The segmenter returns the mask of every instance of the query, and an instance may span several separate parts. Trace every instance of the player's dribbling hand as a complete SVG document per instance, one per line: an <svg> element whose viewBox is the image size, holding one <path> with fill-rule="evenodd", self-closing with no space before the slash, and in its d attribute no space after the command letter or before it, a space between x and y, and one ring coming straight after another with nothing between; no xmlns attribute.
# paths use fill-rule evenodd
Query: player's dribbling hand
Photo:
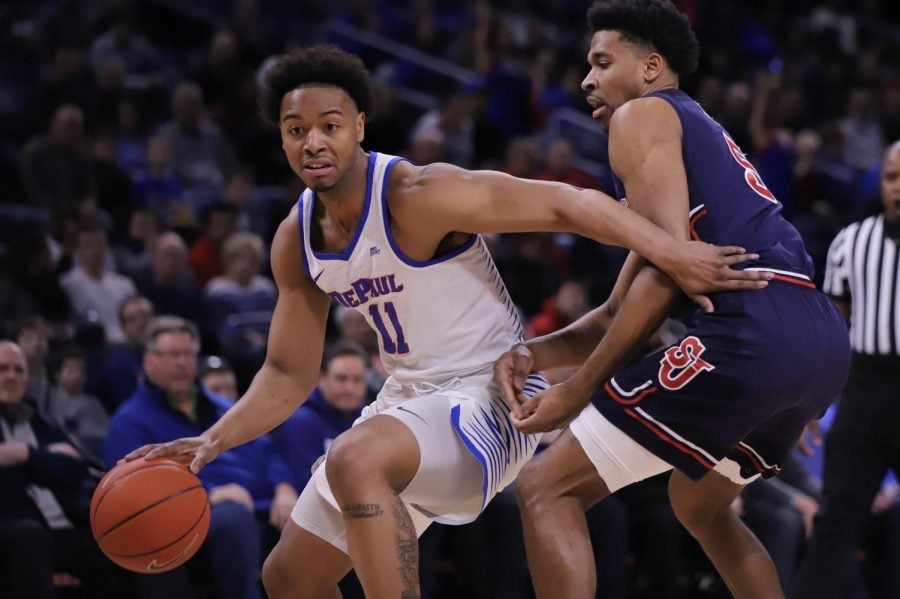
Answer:
<svg viewBox="0 0 900 599"><path fill-rule="evenodd" d="M759 259L758 254L748 253L744 248L737 246L727 246L721 247L698 241L690 241L678 244L672 258L670 267L665 269L679 287L696 303L707 312L713 312L713 304L707 293L726 291L763 289L774 275L769 272L731 269L734 265Z"/></svg>
<svg viewBox="0 0 900 599"><path fill-rule="evenodd" d="M178 439L170 442L145 445L127 454L120 462L133 460L142 457L148 460L165 457L188 465L191 472L196 473L219 455L218 443L209 439L205 435Z"/></svg>
<svg viewBox="0 0 900 599"><path fill-rule="evenodd" d="M494 382L499 388L514 418L522 418L525 414L520 407L528 398L524 394L525 381L533 366L533 356L530 350L522 344L518 344L500 356L494 363Z"/></svg>
<svg viewBox="0 0 900 599"><path fill-rule="evenodd" d="M589 402L589 395L578 391L567 382L552 386L527 400L520 406L520 410L524 413L524 417L520 418L513 414L512 418L513 424L520 432L531 434L552 431L563 427L576 417Z"/></svg>

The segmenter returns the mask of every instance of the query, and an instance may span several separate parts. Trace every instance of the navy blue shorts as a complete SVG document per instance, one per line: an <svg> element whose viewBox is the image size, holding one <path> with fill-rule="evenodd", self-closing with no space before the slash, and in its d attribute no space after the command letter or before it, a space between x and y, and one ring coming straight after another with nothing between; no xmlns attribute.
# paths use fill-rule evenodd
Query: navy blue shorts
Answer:
<svg viewBox="0 0 900 599"><path fill-rule="evenodd" d="M847 378L850 358L849 336L845 320L828 297L801 281L793 283L786 279L773 281L765 290L716 294L714 314L697 310L689 317L687 334L679 343L630 363L594 394L591 401L607 419L653 453L696 481L725 456L739 463L744 479L759 473L767 477L777 473L784 458L796 442L808 421L818 418L839 395Z"/></svg>

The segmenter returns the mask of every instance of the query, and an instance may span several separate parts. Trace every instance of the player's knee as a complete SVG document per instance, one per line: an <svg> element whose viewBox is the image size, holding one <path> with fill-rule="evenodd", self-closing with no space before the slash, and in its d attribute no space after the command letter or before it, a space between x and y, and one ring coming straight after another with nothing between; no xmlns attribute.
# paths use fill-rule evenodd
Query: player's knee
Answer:
<svg viewBox="0 0 900 599"><path fill-rule="evenodd" d="M670 504L679 522L695 537L702 537L705 533L718 527L717 523L731 508L712 505L701 497L694 497L683 495L674 495L670 493Z"/></svg>
<svg viewBox="0 0 900 599"><path fill-rule="evenodd" d="M264 562L262 570L262 580L267 596L271 598L275 598L287 596L289 592L296 592L296 584L301 582L292 578L292 573L299 569L295 563L293 567L285 562L277 548L268 555Z"/></svg>
<svg viewBox="0 0 900 599"><path fill-rule="evenodd" d="M516 480L516 496L520 510L525 511L530 511L538 508L547 498L547 481L544 480L544 473L534 460L525 465L519 474Z"/></svg>
<svg viewBox="0 0 900 599"><path fill-rule="evenodd" d="M332 489L344 487L357 481L361 481L373 472L373 462L367 457L365 440L357 436L345 434L335 439L329 448L325 464L327 480Z"/></svg>

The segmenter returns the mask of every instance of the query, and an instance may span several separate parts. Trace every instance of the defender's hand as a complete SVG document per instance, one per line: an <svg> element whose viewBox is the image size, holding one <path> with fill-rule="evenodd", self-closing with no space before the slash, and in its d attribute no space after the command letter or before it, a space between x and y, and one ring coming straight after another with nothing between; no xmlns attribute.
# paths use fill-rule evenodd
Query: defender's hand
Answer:
<svg viewBox="0 0 900 599"><path fill-rule="evenodd" d="M520 431L527 434L552 431L563 427L576 417L590 402L589 394L581 392L573 388L567 381L550 387L524 402L519 408L526 414L522 419L513 415L513 424Z"/></svg>
<svg viewBox="0 0 900 599"><path fill-rule="evenodd" d="M663 269L688 296L707 312L713 312L713 303L706 294L716 292L742 290L753 290L765 288L774 275L768 272L737 270L730 268L734 265L758 259L758 254L747 253L745 249L737 246L715 246L704 242L690 241L676 245L668 267Z"/></svg>
<svg viewBox="0 0 900 599"><path fill-rule="evenodd" d="M533 366L533 356L530 350L522 344L518 344L500 356L494 364L494 382L501 391L502 395L514 417L520 420L526 414L521 408L522 404L529 399L524 394L525 381Z"/></svg>
<svg viewBox="0 0 900 599"><path fill-rule="evenodd" d="M130 461L142 457L148 460L165 457L189 465L190 470L195 474L207 464L214 460L221 452L217 442L211 440L202 434L201 436L178 439L170 442L146 445L127 454L121 461Z"/></svg>

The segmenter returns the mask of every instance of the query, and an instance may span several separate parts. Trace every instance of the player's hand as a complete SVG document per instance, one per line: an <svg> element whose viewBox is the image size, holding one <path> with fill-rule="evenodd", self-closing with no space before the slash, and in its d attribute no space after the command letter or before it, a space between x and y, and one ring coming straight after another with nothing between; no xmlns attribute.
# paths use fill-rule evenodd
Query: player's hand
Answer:
<svg viewBox="0 0 900 599"><path fill-rule="evenodd" d="M721 247L698 241L689 241L676 245L668 267L663 269L690 298L707 312L713 312L713 303L706 293L741 290L753 290L765 288L774 275L769 272L735 270L730 268L736 264L759 259L758 254L747 253L745 249L737 246L727 246Z"/></svg>
<svg viewBox="0 0 900 599"><path fill-rule="evenodd" d="M550 387L522 403L520 410L524 413L524 417L519 418L513 413L512 420L514 425L519 431L529 434L552 431L563 427L576 417L589 403L589 394L575 389L568 381Z"/></svg>
<svg viewBox="0 0 900 599"><path fill-rule="evenodd" d="M214 460L221 452L217 442L210 439L204 435L196 437L181 438L170 442L146 445L127 454L120 462L133 460L142 457L148 460L160 458L168 458L185 464L195 474L207 464Z"/></svg>
<svg viewBox="0 0 900 599"><path fill-rule="evenodd" d="M242 505L252 512L255 510L252 496L246 488L236 483L230 483L214 487L210 491L208 497L210 505L216 505L224 502L229 501Z"/></svg>
<svg viewBox="0 0 900 599"><path fill-rule="evenodd" d="M518 344L500 356L494 363L494 380L509 408L513 416L520 419L526 415L522 410L521 405L529 399L524 394L525 381L533 366L533 356L530 350L523 344Z"/></svg>
<svg viewBox="0 0 900 599"><path fill-rule="evenodd" d="M280 531L290 518L291 513L295 505L298 498L297 491L289 484L285 483L281 483L276 486L270 510L270 523Z"/></svg>
<svg viewBox="0 0 900 599"><path fill-rule="evenodd" d="M816 448L821 446L822 442L821 430L820 425L818 420L814 420L807 423L803 432L797 444L798 449L806 456L810 456L814 455Z"/></svg>

